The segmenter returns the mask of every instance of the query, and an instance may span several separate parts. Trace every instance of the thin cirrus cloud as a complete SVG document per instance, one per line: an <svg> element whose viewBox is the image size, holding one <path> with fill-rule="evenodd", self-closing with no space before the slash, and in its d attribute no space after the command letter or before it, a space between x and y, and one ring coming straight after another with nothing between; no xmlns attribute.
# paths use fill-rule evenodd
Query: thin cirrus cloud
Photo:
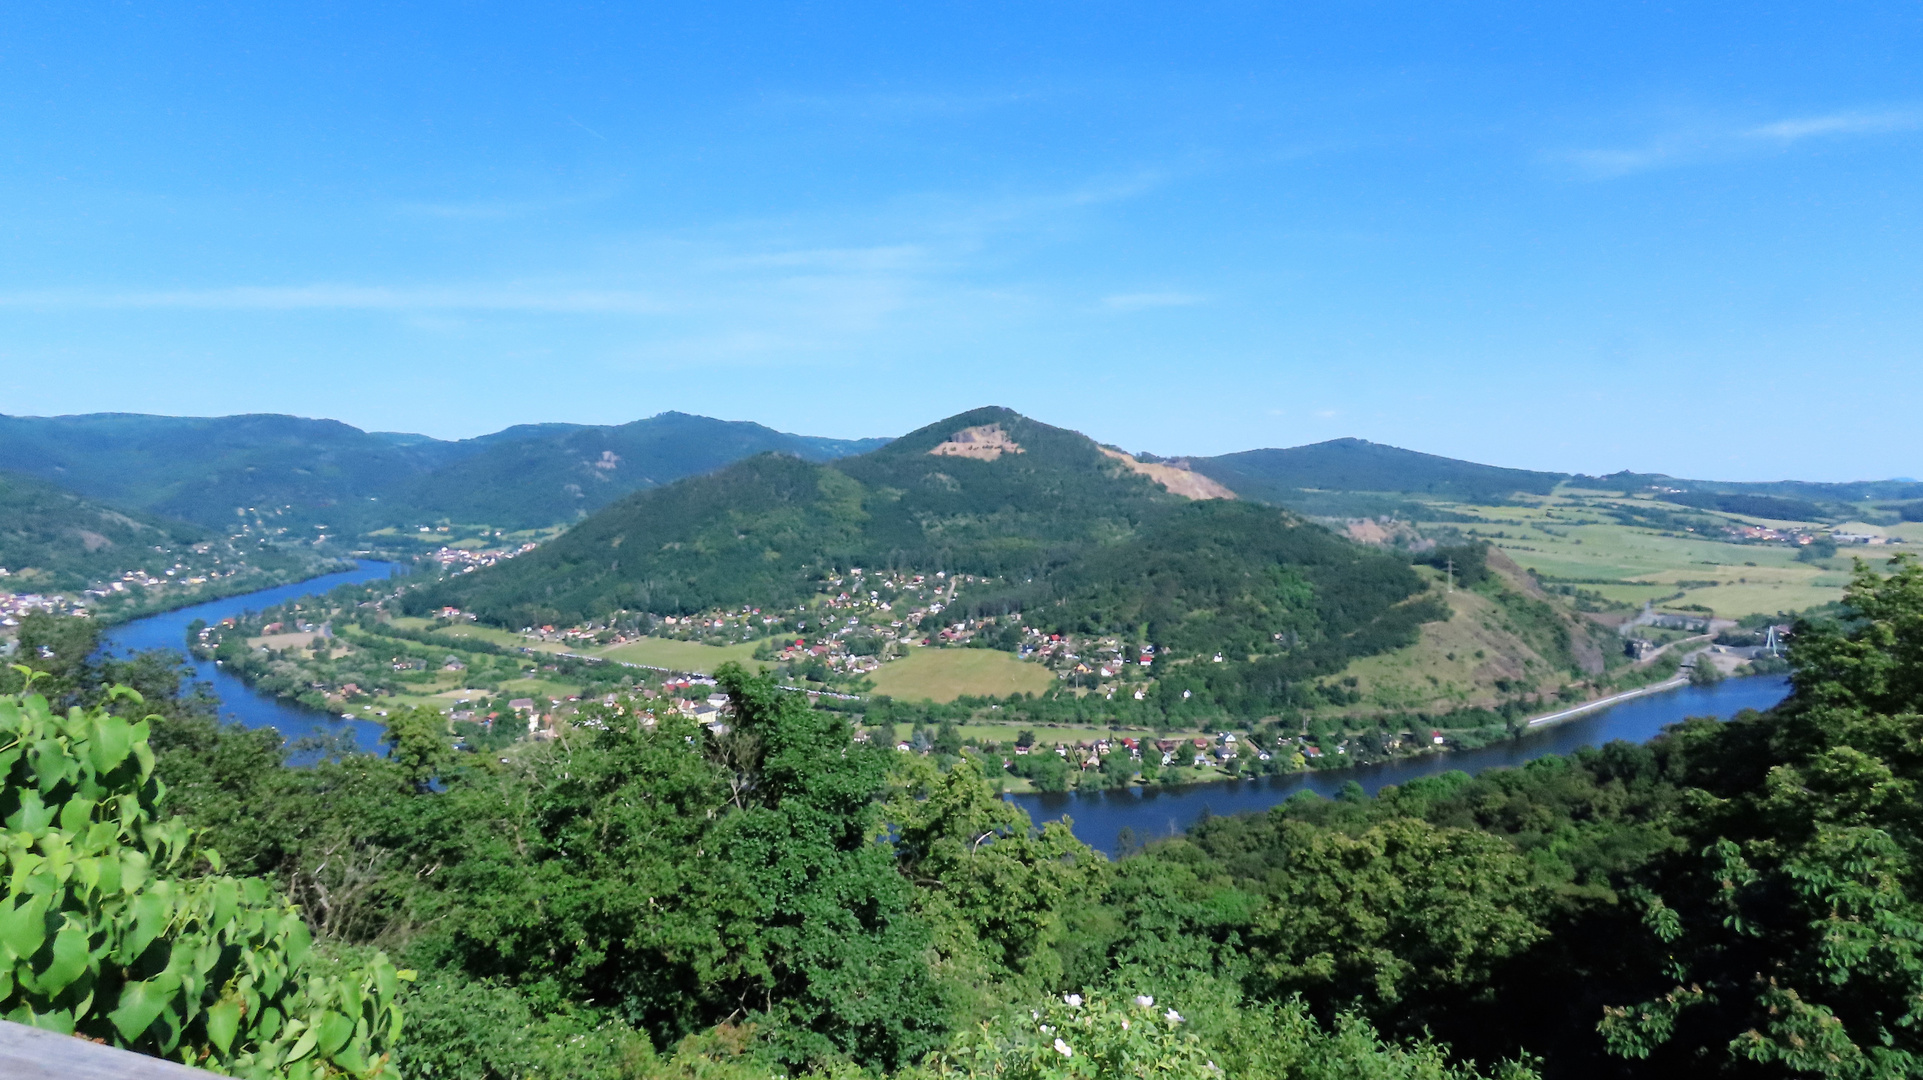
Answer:
<svg viewBox="0 0 1923 1080"><path fill-rule="evenodd" d="M1788 119L1755 127L1744 133L1750 137L1790 142L1817 136L1834 135L1875 134L1912 130L1923 124L1923 110L1907 109L1876 112L1845 112L1813 117Z"/></svg>
<svg viewBox="0 0 1923 1080"><path fill-rule="evenodd" d="M1744 126L1691 126L1672 130L1636 146L1567 150L1548 155L1550 160L1592 180L1605 180L1665 168L1788 148L1811 139L1894 134L1923 128L1923 109L1906 108L1871 111L1856 110L1800 117Z"/></svg>

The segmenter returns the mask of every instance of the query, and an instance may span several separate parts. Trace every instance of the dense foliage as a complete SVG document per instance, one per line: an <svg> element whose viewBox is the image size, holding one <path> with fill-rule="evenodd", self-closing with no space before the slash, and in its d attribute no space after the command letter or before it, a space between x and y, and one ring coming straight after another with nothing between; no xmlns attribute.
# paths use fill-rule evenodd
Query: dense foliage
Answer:
<svg viewBox="0 0 1923 1080"><path fill-rule="evenodd" d="M157 814L166 789L155 777L148 720L133 722L98 707L55 712L43 696L31 692L0 697L0 849L8 874L0 893L0 1009L11 1019L247 1077L396 1076L390 1049L400 1030L399 973L380 955L361 970L324 975L309 960L311 933L297 910L264 879L221 874L221 859L185 821ZM138 693L117 687L110 695L138 706Z"/></svg>

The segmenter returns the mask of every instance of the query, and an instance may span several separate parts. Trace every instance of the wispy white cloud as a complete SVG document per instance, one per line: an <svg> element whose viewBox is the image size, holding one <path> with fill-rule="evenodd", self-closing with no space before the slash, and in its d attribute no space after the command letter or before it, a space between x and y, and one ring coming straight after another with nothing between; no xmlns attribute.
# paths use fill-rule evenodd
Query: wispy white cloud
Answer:
<svg viewBox="0 0 1923 1080"><path fill-rule="evenodd" d="M1124 311L1159 308L1195 306L1206 302L1206 298L1198 295L1179 292L1139 292L1109 295L1102 299L1102 304L1107 308Z"/></svg>
<svg viewBox="0 0 1923 1080"><path fill-rule="evenodd" d="M1916 129L1923 121L1923 110L1904 109L1873 112L1842 112L1818 116L1786 119L1754 127L1743 133L1748 137L1790 142L1817 136L1878 134Z"/></svg>
<svg viewBox="0 0 1923 1080"><path fill-rule="evenodd" d="M907 341L962 339L991 327L1039 318L1044 311L1087 317L1090 305L1004 277L1013 251L1027 250L1113 204L1139 197L1164 183L1163 175L1144 169L1050 189L1002 192L972 199L938 193L896 200L862 215L750 219L695 230L638 232L604 237L570 254L564 267L530 271L508 279L477 278L399 283L366 280L194 285L184 287L0 288L0 311L86 318L85 312L222 313L361 313L386 316L415 333L455 339L529 326L539 319L595 320L589 333L608 362L656 368L709 364L748 366L802 361L832 366ZM1120 312L1203 304L1207 297L1176 291L1119 291L1106 296L1097 289L1097 310ZM418 212L458 216L490 213L489 204L457 204Z"/></svg>
<svg viewBox="0 0 1923 1080"><path fill-rule="evenodd" d="M1857 110L1785 118L1760 124L1692 123L1679 125L1637 145L1561 150L1546 157L1588 179L1610 179L1665 168L1781 150L1814 138L1884 135L1923 128L1923 109L1903 108L1878 110Z"/></svg>

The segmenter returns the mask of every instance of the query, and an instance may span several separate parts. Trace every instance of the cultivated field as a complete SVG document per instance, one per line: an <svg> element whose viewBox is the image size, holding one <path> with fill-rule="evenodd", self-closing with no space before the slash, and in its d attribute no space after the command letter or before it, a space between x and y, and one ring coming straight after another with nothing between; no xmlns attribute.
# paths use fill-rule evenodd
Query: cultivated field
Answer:
<svg viewBox="0 0 1923 1080"><path fill-rule="evenodd" d="M594 654L618 661L704 674L711 673L722 664L734 660L752 668L752 658L757 645L753 643L722 647L658 638L646 638L641 640L597 650Z"/></svg>
<svg viewBox="0 0 1923 1080"><path fill-rule="evenodd" d="M1852 558L1862 558L1880 570L1894 554L1923 547L1923 529L1913 525L1888 527L1856 526L1852 531L1885 533L1912 541L1900 546L1844 546L1835 559L1814 563L1796 561L1797 550L1781 543L1748 544L1623 524L1561 495L1539 499L1526 506L1450 505L1448 509L1482 518L1483 522L1455 526L1469 537L1488 540L1522 567L1630 605L1657 600L1665 606L1701 605L1726 618L1797 611L1841 600ZM1637 500L1611 501L1675 512L1679 508ZM1760 523L1760 519L1688 511L1735 522ZM1775 522L1773 527L1818 527Z"/></svg>
<svg viewBox="0 0 1923 1080"><path fill-rule="evenodd" d="M920 649L901 659L886 664L869 676L875 687L873 693L908 700L951 701L962 695L1005 696L1020 692L1039 693L1056 682L1048 670L1037 664L1023 662L1008 653L989 649Z"/></svg>

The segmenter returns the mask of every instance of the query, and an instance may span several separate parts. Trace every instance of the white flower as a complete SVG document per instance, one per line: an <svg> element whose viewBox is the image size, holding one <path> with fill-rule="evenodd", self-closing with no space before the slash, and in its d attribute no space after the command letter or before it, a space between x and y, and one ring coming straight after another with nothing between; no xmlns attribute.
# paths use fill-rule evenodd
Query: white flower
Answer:
<svg viewBox="0 0 1923 1080"><path fill-rule="evenodd" d="M1137 995L1134 999L1135 1004L1139 1007L1148 1008L1152 1007L1154 1003L1154 997L1147 995Z"/></svg>
<svg viewBox="0 0 1923 1080"><path fill-rule="evenodd" d="M1182 1023L1183 1017L1175 1010L1171 1008L1164 1013L1164 1018L1171 1023Z"/></svg>
<svg viewBox="0 0 1923 1080"><path fill-rule="evenodd" d="M1038 1029L1041 1033L1051 1035L1057 1030L1052 1026L1048 1025L1040 1025Z"/></svg>
<svg viewBox="0 0 1923 1080"><path fill-rule="evenodd" d="M1083 1004L1083 999L1081 995L1072 993L1064 996L1063 1001L1072 1008L1080 1008Z"/></svg>
<svg viewBox="0 0 1923 1080"><path fill-rule="evenodd" d="M1129 1021L1125 1018L1123 1018L1120 1023L1123 1030L1128 1031L1130 1027Z"/></svg>
<svg viewBox="0 0 1923 1080"><path fill-rule="evenodd" d="M1072 1057L1073 1052L1069 1045L1062 1039L1056 1038L1053 1045L1056 1051L1066 1057Z"/></svg>

